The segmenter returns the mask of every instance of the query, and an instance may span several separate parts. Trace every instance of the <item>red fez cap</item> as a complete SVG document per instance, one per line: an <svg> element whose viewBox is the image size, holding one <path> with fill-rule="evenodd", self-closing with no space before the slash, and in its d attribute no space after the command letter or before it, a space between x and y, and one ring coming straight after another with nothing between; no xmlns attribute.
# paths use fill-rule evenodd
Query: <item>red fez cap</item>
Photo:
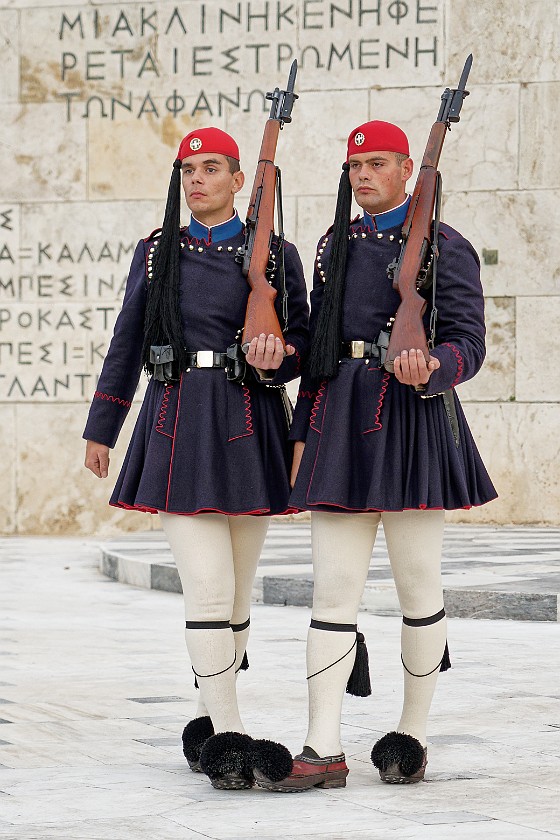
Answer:
<svg viewBox="0 0 560 840"><path fill-rule="evenodd" d="M199 129L192 131L184 137L180 144L177 157L182 160L192 154L207 153L222 154L230 157L238 161L240 158L238 145L232 137L221 129L213 127Z"/></svg>
<svg viewBox="0 0 560 840"><path fill-rule="evenodd" d="M382 151L387 151L409 155L409 146L407 136L398 126L384 121L374 120L363 124L352 131L348 137L347 150L347 162L351 155L367 152Z"/></svg>

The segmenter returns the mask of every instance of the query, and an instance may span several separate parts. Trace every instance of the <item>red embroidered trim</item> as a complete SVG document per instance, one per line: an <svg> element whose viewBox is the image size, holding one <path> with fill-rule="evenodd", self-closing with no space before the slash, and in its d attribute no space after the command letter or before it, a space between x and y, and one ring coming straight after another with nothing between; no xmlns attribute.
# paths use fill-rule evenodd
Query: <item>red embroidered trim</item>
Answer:
<svg viewBox="0 0 560 840"><path fill-rule="evenodd" d="M240 516L253 515L258 516L271 514L270 508L264 508L246 511L236 512L231 512L211 507L200 508L194 511L160 511L167 512L180 516L194 516L203 513L217 513L229 516ZM134 505L130 505L121 501L109 502L109 505L113 507L133 511L137 511L145 513L156 514L161 510L139 503ZM300 511L295 507L289 507L284 510L273 515L285 515L298 513Z"/></svg>
<svg viewBox="0 0 560 840"><path fill-rule="evenodd" d="M316 396L317 396L317 392L313 392L301 390L299 391L298 392L298 398L303 397L315 400Z"/></svg>
<svg viewBox="0 0 560 840"><path fill-rule="evenodd" d="M251 400L250 389L246 386L243 385L245 408L245 412L246 430L245 434L239 435L228 439L228 442L247 436L253 435Z"/></svg>
<svg viewBox="0 0 560 840"><path fill-rule="evenodd" d="M132 404L132 402L110 395L106 394L102 392L96 391L94 394L94 398L103 399L120 405L125 407L130 408Z"/></svg>
<svg viewBox="0 0 560 840"><path fill-rule="evenodd" d="M298 507L298 510L302 511L306 510L310 507L316 507L320 506L361 513L370 512L396 512L394 513L418 510L434 510L438 511L447 509L442 507L429 507L425 504L421 504L417 507L411 508L408 507L404 508L384 509L376 508L355 508L339 504L329 501L323 501L313 502L307 501L307 507ZM483 502L479 505L466 505L455 508L451 508L448 510L469 510L473 507L482 506Z"/></svg>
<svg viewBox="0 0 560 840"><path fill-rule="evenodd" d="M165 386L165 391L162 402L158 419L156 425L155 430L160 433L167 435L167 433L163 431L163 427L165 422L167 409L169 400L169 395L172 390L174 386L172 385Z"/></svg>
<svg viewBox="0 0 560 840"><path fill-rule="evenodd" d="M380 415L384 399L385 393L387 389L390 376L389 372L385 372L383 376L377 407L373 425L371 429L364 430L363 434L367 434L374 431L382 429L382 424L379 420Z"/></svg>
<svg viewBox="0 0 560 840"><path fill-rule="evenodd" d="M301 366L301 359L300 354L296 347L294 347L295 353L297 360L297 361L295 370L296 376L299 371Z"/></svg>
<svg viewBox="0 0 560 840"><path fill-rule="evenodd" d="M185 243L188 245L193 244L197 246L202 242L208 247L212 243L211 238L211 232L209 228L210 237L207 241L205 238L199 239L198 238L189 236L185 233L183 235L183 230L186 230L186 228L181 230L180 241Z"/></svg>
<svg viewBox="0 0 560 840"><path fill-rule="evenodd" d="M450 348L454 354L457 360L457 365L458 367L456 376L451 386L453 388L458 384L462 377L464 366L463 358L459 350L453 345L449 343L445 343L441 346L446 346Z"/></svg>
<svg viewBox="0 0 560 840"><path fill-rule="evenodd" d="M311 411L310 419L309 424L311 428L320 433L321 431L318 427L314 425L314 422L320 406L321 400L327 384L327 380L324 380L321 384L317 393L315 401Z"/></svg>

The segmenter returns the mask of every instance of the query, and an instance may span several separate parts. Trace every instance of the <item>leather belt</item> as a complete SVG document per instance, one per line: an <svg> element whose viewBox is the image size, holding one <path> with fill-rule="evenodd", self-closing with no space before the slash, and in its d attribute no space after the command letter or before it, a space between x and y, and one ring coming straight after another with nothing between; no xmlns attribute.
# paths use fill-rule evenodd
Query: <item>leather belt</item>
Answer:
<svg viewBox="0 0 560 840"><path fill-rule="evenodd" d="M380 359L379 347L376 343L360 340L350 341L342 342L342 353L344 357L357 359L370 358Z"/></svg>
<svg viewBox="0 0 560 840"><path fill-rule="evenodd" d="M203 351L186 351L187 363L190 367L205 368L226 368L227 362L227 355L228 354L214 351L201 350Z"/></svg>

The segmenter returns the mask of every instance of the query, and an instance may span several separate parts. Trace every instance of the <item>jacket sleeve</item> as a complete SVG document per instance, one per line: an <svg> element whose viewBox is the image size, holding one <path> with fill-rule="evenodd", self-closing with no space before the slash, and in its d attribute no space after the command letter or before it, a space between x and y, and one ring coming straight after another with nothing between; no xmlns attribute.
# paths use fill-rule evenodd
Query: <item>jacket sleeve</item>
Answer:
<svg viewBox="0 0 560 840"><path fill-rule="evenodd" d="M300 375L307 357L309 346L309 308L307 300L307 292L302 264L297 250L293 244L286 242L284 248L284 258L286 285L288 296L288 329L284 336L286 344L291 344L295 349L295 354L286 357L278 369L266 372L273 375L261 377L257 370L253 368L255 377L259 382L269 385L278 385L287 383ZM281 324L283 323L281 292L278 293L275 303L276 312Z"/></svg>
<svg viewBox="0 0 560 840"><path fill-rule="evenodd" d="M305 441L309 427L310 419L314 404L317 397L318 383L310 378L308 371L304 368L301 381L289 436L291 441ZM324 279L320 276L316 260L313 277L313 288L310 296L311 308L309 324L309 332L312 339L321 306L324 292Z"/></svg>
<svg viewBox="0 0 560 840"><path fill-rule="evenodd" d="M140 240L136 248L127 281L122 307L115 324L115 328L89 412L83 438L114 447L121 428L130 408L140 378L146 299L147 295L144 240Z"/></svg>
<svg viewBox="0 0 560 840"><path fill-rule="evenodd" d="M453 230L449 238L441 239L436 292L436 303L438 314L436 329L436 345L430 354L440 360L440 368L433 372L424 390L420 395L431 396L442 392L474 377L484 361L485 351L484 299L480 277L480 265L478 257L472 245ZM428 318L431 306L428 301Z"/></svg>

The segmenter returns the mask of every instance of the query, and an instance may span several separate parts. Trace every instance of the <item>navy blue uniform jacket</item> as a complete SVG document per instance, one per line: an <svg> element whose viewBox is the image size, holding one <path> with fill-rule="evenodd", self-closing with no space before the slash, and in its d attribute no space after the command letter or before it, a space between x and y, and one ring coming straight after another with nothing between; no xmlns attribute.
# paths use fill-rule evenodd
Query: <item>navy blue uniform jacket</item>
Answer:
<svg viewBox="0 0 560 840"><path fill-rule="evenodd" d="M296 348L296 354L286 358L272 380L263 384L250 366L243 385L227 381L224 369L193 368L183 374L180 382L170 386L150 379L119 478L109 503L115 506L152 512L160 510L182 515L207 511L231 514L275 514L288 512L291 448L281 390L276 387L298 376L308 348L308 304L302 266L294 245L285 243L286 280L289 296L289 327L284 339ZM211 228L207 239L195 239L190 228L181 229L181 302L186 349L191 351L210 350L225 352L243 325L249 287L234 257L244 238L239 220L228 238L212 238ZM141 372L141 353L147 289L147 272L155 242L154 235L138 243L132 262L123 303L89 414L83 437L113 447L131 405ZM272 282L278 288L278 270ZM279 294L276 307L280 318Z"/></svg>
<svg viewBox="0 0 560 840"><path fill-rule="evenodd" d="M470 243L449 226L441 224L439 242L440 254L436 301L439 314L434 354L442 365L431 376L423 399L412 387L402 384L373 360L342 358L337 377L317 384L303 376L291 432L292 440L306 441L302 462L290 502L300 510L385 511L468 508L491 500L497 496L477 450L456 394L453 392L459 423L460 441L457 447L440 393L476 375L485 356L484 306L477 255ZM386 273L387 265L398 256L400 232L406 211L406 205L373 218L390 225L378 227L369 215L350 225L343 317L343 340L375 341L399 306L400 299ZM330 231L319 241L313 281L310 327L312 333L322 301L332 239ZM431 292L427 292L426 329L431 308Z"/></svg>

